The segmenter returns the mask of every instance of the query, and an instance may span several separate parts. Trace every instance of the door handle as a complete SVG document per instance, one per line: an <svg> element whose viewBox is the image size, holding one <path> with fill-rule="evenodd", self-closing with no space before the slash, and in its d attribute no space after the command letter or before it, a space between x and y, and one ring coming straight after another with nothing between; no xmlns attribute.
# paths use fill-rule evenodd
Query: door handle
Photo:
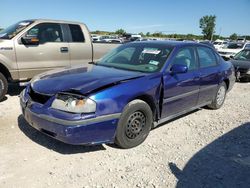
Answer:
<svg viewBox="0 0 250 188"><path fill-rule="evenodd" d="M62 53L67 53L68 51L68 47L61 47L60 50Z"/></svg>

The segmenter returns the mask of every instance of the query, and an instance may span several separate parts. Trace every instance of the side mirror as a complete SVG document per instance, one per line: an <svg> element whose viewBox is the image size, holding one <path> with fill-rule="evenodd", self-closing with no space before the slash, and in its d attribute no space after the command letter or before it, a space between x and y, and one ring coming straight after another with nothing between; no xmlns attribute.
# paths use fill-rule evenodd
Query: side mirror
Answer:
<svg viewBox="0 0 250 188"><path fill-rule="evenodd" d="M28 45L38 45L39 44L39 40L36 36L28 35L23 37L22 36L21 40L23 44Z"/></svg>
<svg viewBox="0 0 250 188"><path fill-rule="evenodd" d="M232 55L230 55L230 59L234 59L234 56Z"/></svg>
<svg viewBox="0 0 250 188"><path fill-rule="evenodd" d="M171 68L170 70L172 74L186 73L188 71L188 67L186 65L178 64L174 64Z"/></svg>

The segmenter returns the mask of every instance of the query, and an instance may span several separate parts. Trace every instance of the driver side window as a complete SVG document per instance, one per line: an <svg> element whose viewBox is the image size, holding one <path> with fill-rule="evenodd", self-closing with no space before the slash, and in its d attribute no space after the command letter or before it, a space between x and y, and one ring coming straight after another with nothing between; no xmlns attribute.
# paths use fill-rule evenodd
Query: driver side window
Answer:
<svg viewBox="0 0 250 188"><path fill-rule="evenodd" d="M55 23L43 23L39 24L30 29L27 33L27 36L34 36L38 38L39 39L39 43L44 44L42 43L51 42L63 42L62 31L60 25Z"/></svg>
<svg viewBox="0 0 250 188"><path fill-rule="evenodd" d="M174 59L172 63L172 65L175 64L179 64L184 65L188 67L188 71L190 71L194 70L198 68L197 62L195 56L195 52L194 48L188 47L184 48L182 48L177 54Z"/></svg>

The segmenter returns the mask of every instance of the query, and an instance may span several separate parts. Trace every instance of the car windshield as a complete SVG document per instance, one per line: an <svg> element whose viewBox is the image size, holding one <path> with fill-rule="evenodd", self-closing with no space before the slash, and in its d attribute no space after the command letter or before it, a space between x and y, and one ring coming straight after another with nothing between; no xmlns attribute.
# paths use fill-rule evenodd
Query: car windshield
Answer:
<svg viewBox="0 0 250 188"><path fill-rule="evenodd" d="M221 42L215 42L212 44L217 45L221 45L223 43Z"/></svg>
<svg viewBox="0 0 250 188"><path fill-rule="evenodd" d="M34 22L32 21L22 21L20 22L19 22L10 26L5 29L1 31L0 32L0 39L11 39L24 29L30 25L30 24Z"/></svg>
<svg viewBox="0 0 250 188"><path fill-rule="evenodd" d="M250 61L250 50L242 50L242 51L235 55L234 59L237 60Z"/></svg>
<svg viewBox="0 0 250 188"><path fill-rule="evenodd" d="M242 43L229 43L227 47L229 49L239 49L243 48L244 44Z"/></svg>
<svg viewBox="0 0 250 188"><path fill-rule="evenodd" d="M135 71L149 73L160 71L161 67L162 68L166 61L169 55L173 48L172 47L168 47L161 45L146 43L140 43L136 42L138 43L133 43L125 45L123 45L115 49L103 57L97 64L98 65L110 67L120 69Z"/></svg>

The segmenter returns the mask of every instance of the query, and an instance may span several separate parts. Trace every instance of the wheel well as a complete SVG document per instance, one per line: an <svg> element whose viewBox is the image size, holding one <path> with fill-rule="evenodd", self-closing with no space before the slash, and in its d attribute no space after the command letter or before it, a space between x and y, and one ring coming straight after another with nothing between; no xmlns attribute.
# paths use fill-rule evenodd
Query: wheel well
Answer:
<svg viewBox="0 0 250 188"><path fill-rule="evenodd" d="M0 72L5 76L8 81L12 80L11 79L11 75L7 68L2 64L0 62Z"/></svg>
<svg viewBox="0 0 250 188"><path fill-rule="evenodd" d="M147 95L142 95L137 97L133 100L135 100L138 99L143 101L147 103L150 107L152 111L153 115L153 119L156 120L157 118L157 112L156 107L154 101L152 97Z"/></svg>
<svg viewBox="0 0 250 188"><path fill-rule="evenodd" d="M226 83L227 89L229 88L229 79L224 79L223 81Z"/></svg>

